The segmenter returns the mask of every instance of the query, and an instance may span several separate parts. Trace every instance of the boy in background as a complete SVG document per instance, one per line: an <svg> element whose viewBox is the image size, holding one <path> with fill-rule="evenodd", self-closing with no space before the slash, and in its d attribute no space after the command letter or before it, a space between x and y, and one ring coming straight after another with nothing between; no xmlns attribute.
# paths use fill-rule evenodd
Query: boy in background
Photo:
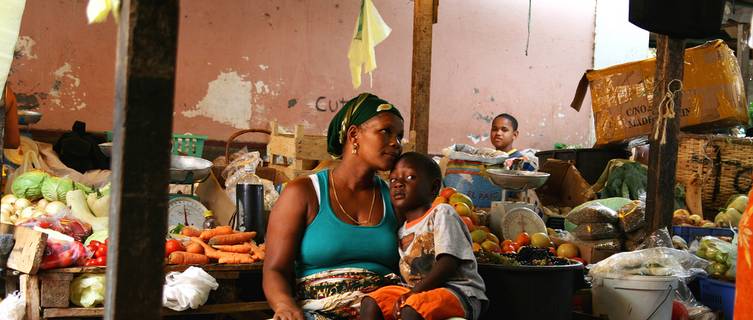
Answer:
<svg viewBox="0 0 753 320"><path fill-rule="evenodd" d="M431 159L419 153L409 152L399 158L389 177L390 193L393 204L398 214L404 217L406 221L398 231L400 260L399 270L407 286L387 286L374 291L362 300L360 315L362 319L444 319L452 317L462 317L469 320L477 320L487 300L484 283L478 272L469 231L451 205L442 203L432 207L432 203L441 188L441 174L439 166Z"/></svg>

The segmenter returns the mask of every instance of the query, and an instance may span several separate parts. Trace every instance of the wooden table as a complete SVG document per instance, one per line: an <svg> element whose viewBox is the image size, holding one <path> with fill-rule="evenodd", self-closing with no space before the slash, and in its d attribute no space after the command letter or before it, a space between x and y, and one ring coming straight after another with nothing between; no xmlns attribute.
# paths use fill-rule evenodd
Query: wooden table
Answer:
<svg viewBox="0 0 753 320"><path fill-rule="evenodd" d="M26 298L26 319L31 320L74 317L78 318L95 317L102 317L104 313L104 307L90 308L71 307L70 300L70 283L76 277L82 274L102 274L106 273L106 267L77 267L40 271L37 275L19 274L19 288ZM165 308L162 311L163 316L180 316L184 318L190 315L243 313L264 311L270 309L261 292L261 262L252 264L224 265L215 264L196 266L202 268L216 279L219 284L219 288L211 293L207 304L197 309L178 312ZM165 267L165 273L176 271L183 271L189 267L184 265L171 265ZM244 290L252 292L254 297L249 301L242 301L241 295ZM266 318L270 316L259 315Z"/></svg>

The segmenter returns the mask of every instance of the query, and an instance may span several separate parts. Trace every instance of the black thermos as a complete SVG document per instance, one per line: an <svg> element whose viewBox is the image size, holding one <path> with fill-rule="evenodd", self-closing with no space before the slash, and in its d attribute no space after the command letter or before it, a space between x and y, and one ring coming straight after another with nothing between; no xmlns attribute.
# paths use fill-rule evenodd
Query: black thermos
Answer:
<svg viewBox="0 0 753 320"><path fill-rule="evenodd" d="M236 205L238 212L239 226L239 230L244 231L257 231L257 236L256 238L259 243L264 242L267 224L264 208L264 193L263 186L259 184L248 184L244 183L236 185Z"/></svg>

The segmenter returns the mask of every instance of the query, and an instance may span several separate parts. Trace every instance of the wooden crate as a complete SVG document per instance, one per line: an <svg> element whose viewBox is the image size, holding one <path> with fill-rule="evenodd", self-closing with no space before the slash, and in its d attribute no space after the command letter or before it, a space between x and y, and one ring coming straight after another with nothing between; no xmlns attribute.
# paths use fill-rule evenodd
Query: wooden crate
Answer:
<svg viewBox="0 0 753 320"><path fill-rule="evenodd" d="M70 284L75 277L85 273L104 274L107 267L75 267L42 271L35 275L22 274L18 277L20 289L27 301L26 312L26 320L74 317L79 318L104 317L104 307L82 308L70 304ZM217 280L220 286L217 290L210 293L210 301L216 301L212 304L207 304L197 309L178 312L165 308L162 311L163 316L183 316L205 314L243 313L265 311L270 309L266 301L238 301L237 287L245 284L237 282L242 272L261 273L262 263L253 264L228 265L209 265L199 266ZM183 271L189 266L181 265L172 265L165 268L165 272Z"/></svg>
<svg viewBox="0 0 753 320"><path fill-rule="evenodd" d="M289 134L281 133L278 125L276 121L270 121L271 133L269 142L267 145L267 154L270 160L270 166L283 172L291 180L299 176L311 174L313 169L316 167L319 161L326 160L331 158L327 151L327 137L316 135L304 135L304 125L296 125L294 134ZM277 157L283 157L282 162L278 161Z"/></svg>

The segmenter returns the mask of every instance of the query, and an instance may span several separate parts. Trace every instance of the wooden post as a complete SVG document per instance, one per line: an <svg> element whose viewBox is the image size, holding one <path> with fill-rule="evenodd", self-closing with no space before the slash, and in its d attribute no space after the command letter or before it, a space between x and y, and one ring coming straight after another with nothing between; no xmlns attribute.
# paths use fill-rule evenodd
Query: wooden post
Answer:
<svg viewBox="0 0 753 320"><path fill-rule="evenodd" d="M736 54L742 77L745 91L746 98L748 95L749 89L750 67L749 63L750 57L750 49L748 43L748 39L750 35L750 24L741 23L737 25L737 43Z"/></svg>
<svg viewBox="0 0 753 320"><path fill-rule="evenodd" d="M178 34L179 0L148 1L144 0L125 0L121 11L116 55L115 104L113 129L114 137L112 164L112 195L110 207L110 218L105 319L135 319L144 320L161 319L162 291L164 280L164 246L167 223L167 208L175 75Z"/></svg>
<svg viewBox="0 0 753 320"><path fill-rule="evenodd" d="M414 0L413 50L412 67L411 100L411 111L410 130L416 131L416 151L425 154L428 152L430 99L431 66L432 34L433 25L437 12L438 0Z"/></svg>
<svg viewBox="0 0 753 320"><path fill-rule="evenodd" d="M671 225L672 215L674 208L674 190L676 174L676 166L681 105L681 91L674 94L674 110L676 115L673 119L668 119L666 127L666 143L662 144L659 139L654 138L653 131L650 137L650 145L646 210L647 223L654 231ZM657 51L655 81L653 96L654 113L659 114L659 107L666 92L668 84L674 79L683 80L684 48L685 40L672 38L664 35L657 35ZM679 84L675 83L671 86L675 91ZM658 117L654 122L654 127L659 124Z"/></svg>

